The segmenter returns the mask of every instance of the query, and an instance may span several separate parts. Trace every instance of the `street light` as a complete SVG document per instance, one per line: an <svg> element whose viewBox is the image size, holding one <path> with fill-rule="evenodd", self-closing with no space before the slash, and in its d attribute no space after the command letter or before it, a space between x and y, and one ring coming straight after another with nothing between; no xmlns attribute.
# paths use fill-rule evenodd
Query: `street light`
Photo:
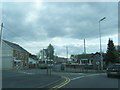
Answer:
<svg viewBox="0 0 120 90"><path fill-rule="evenodd" d="M2 35L3 23L1 23L1 27L0 34L0 60L1 58L0 63L0 69L2 69ZM0 73L0 75L1 75L1 74Z"/></svg>
<svg viewBox="0 0 120 90"><path fill-rule="evenodd" d="M2 35L3 23L1 23L1 28L0 39L0 47L2 44Z"/></svg>
<svg viewBox="0 0 120 90"><path fill-rule="evenodd" d="M68 60L68 47L66 45L66 48L67 58Z"/></svg>
<svg viewBox="0 0 120 90"><path fill-rule="evenodd" d="M105 17L103 17L103 18L99 20L99 30L100 42L100 56L101 62L100 60L101 64L101 70L103 70L103 66L102 59L102 51L101 38L101 29L100 22L104 20L105 19L107 18Z"/></svg>

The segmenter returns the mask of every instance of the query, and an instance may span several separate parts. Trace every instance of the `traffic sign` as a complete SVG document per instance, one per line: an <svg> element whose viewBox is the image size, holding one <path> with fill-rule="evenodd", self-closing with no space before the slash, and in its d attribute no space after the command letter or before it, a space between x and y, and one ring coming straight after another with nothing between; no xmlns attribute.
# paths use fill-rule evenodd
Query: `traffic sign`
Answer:
<svg viewBox="0 0 120 90"><path fill-rule="evenodd" d="M98 61L95 63L98 65L101 63Z"/></svg>

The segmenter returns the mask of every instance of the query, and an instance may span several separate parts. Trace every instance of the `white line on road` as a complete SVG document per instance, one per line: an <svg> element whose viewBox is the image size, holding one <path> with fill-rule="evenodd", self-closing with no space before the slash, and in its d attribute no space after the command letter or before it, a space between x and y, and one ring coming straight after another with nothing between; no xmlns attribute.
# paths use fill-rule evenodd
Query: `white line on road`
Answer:
<svg viewBox="0 0 120 90"><path fill-rule="evenodd" d="M99 74L91 74L93 75L88 75L77 77L70 79L73 80L80 79L80 78L92 76L101 75Z"/></svg>
<svg viewBox="0 0 120 90"><path fill-rule="evenodd" d="M83 75L85 73L78 73L79 75Z"/></svg>
<svg viewBox="0 0 120 90"><path fill-rule="evenodd" d="M29 74L30 75L31 75L35 73L29 73L20 71L22 72L19 73Z"/></svg>
<svg viewBox="0 0 120 90"><path fill-rule="evenodd" d="M77 77L70 80L74 80L79 79L84 77L86 76L79 76L81 77Z"/></svg>

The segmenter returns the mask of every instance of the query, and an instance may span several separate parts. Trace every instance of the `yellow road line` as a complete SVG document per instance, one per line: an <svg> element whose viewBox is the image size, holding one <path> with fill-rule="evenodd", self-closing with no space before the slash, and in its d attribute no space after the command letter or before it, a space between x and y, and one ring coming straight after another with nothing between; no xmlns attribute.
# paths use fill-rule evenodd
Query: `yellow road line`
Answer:
<svg viewBox="0 0 120 90"><path fill-rule="evenodd" d="M63 82L60 84L55 86L48 90L55 90L64 86L70 82L71 80L67 77L62 76L62 78L65 78L65 82Z"/></svg>
<svg viewBox="0 0 120 90"><path fill-rule="evenodd" d="M71 81L68 77L67 79L67 82L66 82L58 87L56 88L60 88L64 86L70 82Z"/></svg>
<svg viewBox="0 0 120 90"><path fill-rule="evenodd" d="M55 88L63 84L67 81L67 78L62 76L63 79L64 77L65 81L61 83L60 84L53 87L54 88Z"/></svg>
<svg viewBox="0 0 120 90"><path fill-rule="evenodd" d="M54 88L56 88L62 85L68 81L69 80L65 77L62 78L65 78L65 82L62 83L53 87Z"/></svg>

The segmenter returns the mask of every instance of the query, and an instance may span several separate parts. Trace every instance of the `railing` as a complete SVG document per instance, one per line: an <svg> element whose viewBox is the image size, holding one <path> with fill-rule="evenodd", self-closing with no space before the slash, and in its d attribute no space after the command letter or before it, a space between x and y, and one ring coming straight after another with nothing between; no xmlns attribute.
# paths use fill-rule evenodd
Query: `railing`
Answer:
<svg viewBox="0 0 120 90"><path fill-rule="evenodd" d="M80 73L102 73L106 72L106 69L101 70L97 69L95 69L91 66L79 65L65 65L63 66L55 67L54 66L53 71L66 72Z"/></svg>

